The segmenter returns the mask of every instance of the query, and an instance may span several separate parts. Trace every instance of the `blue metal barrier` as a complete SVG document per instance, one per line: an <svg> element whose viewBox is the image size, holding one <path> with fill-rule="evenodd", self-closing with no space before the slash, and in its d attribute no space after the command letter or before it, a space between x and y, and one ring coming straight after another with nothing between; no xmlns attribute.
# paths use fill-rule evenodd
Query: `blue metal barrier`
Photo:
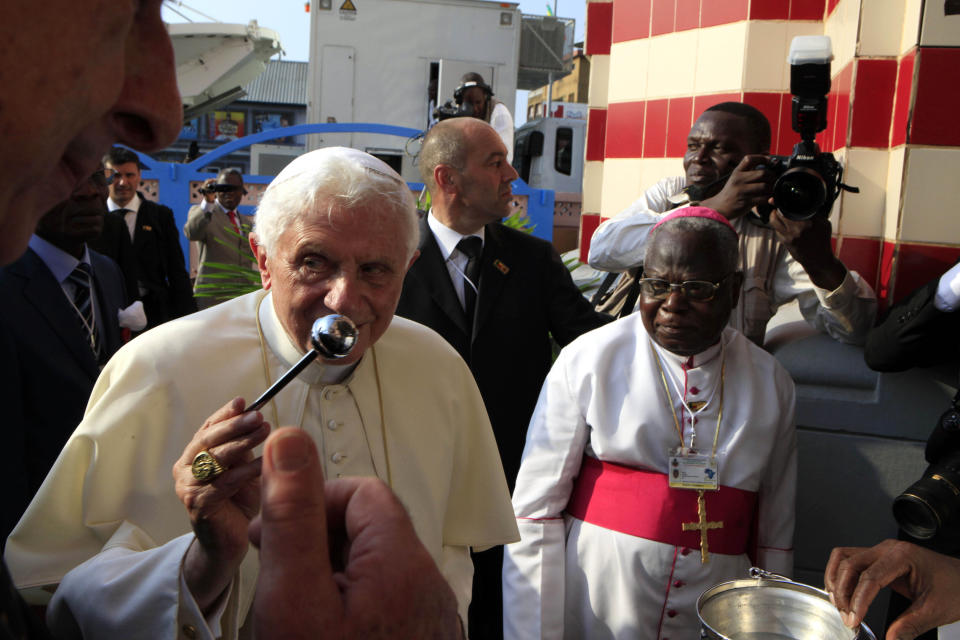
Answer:
<svg viewBox="0 0 960 640"><path fill-rule="evenodd" d="M171 163L156 160L145 154L137 152L145 171L141 172L144 179L155 179L158 183L158 201L173 210L177 227L182 230L190 205L190 182L202 181L214 176L201 169L238 150L275 139L311 134L334 133L374 133L409 138L421 135L422 131L410 128L371 123L323 123L319 124L303 124L259 132L226 143L188 163ZM527 196L528 204L526 214L534 228L533 234L548 241L552 241L554 199L555 195L553 191L532 188L518 178L512 185L514 195ZM242 176L246 184L269 184L274 176L246 175ZM239 212L251 215L255 213L255 206L240 205ZM185 257L189 256L188 242L181 232L180 238ZM423 183L408 183L412 191L419 192L423 187Z"/></svg>

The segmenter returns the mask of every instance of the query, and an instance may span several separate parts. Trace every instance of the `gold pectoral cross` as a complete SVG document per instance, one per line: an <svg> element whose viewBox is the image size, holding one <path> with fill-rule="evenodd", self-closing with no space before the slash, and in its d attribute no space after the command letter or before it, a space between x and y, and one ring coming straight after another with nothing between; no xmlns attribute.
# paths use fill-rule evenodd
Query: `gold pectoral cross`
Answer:
<svg viewBox="0 0 960 640"><path fill-rule="evenodd" d="M707 531L713 529L719 529L723 527L723 521L709 522L706 519L705 495L703 490L698 490L698 499L697 503L698 521L689 523L682 523L682 531L700 530L700 540L701 560L704 565L709 562L708 543Z"/></svg>

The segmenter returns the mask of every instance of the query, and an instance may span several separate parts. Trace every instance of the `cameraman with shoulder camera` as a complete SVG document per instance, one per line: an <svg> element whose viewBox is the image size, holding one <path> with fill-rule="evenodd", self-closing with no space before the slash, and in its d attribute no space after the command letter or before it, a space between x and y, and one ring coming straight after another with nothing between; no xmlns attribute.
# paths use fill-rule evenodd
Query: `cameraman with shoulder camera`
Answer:
<svg viewBox="0 0 960 640"><path fill-rule="evenodd" d="M472 117L485 121L493 127L500 137L507 149L507 162L512 163L515 131L513 119L506 105L495 98L492 88L484 82L483 78L479 73L470 72L462 75L460 84L455 90L453 99L434 111L434 117L441 121L453 117Z"/></svg>
<svg viewBox="0 0 960 640"><path fill-rule="evenodd" d="M254 263L247 244L247 237L253 225L253 216L241 214L236 210L246 192L240 170L229 168L221 171L216 179L210 179L204 182L200 192L204 195L204 203L191 207L184 230L187 239L200 242L199 267L194 289L198 309L207 308L234 296L215 297L205 294L205 289L213 285L223 291L235 281L207 277L218 272L218 268L208 263L220 263L254 268Z"/></svg>
<svg viewBox="0 0 960 640"><path fill-rule="evenodd" d="M761 112L748 104L728 102L709 107L693 124L683 162L685 176L662 179L625 210L599 226L591 241L589 265L605 271L628 271L637 278L643 261L648 232L673 207L696 203L715 209L731 220L740 237L740 266L745 276L739 304L729 322L756 343L762 345L767 323L779 306L796 299L804 317L811 325L843 343L862 343L875 318L876 298L872 288L855 272L849 271L830 249L831 225L826 215L815 215L804 220L791 220L775 209L769 215L769 226L749 215L755 209L770 206L775 178L774 161L768 156L771 138L769 122ZM617 313L625 298L628 314L633 307L628 282L621 282L608 301L601 300L599 309Z"/></svg>

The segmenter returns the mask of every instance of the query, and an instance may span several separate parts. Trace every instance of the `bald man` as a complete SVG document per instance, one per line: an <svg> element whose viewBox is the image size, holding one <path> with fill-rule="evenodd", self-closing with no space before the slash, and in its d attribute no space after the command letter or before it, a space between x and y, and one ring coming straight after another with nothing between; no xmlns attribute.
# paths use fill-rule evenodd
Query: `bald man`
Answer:
<svg viewBox="0 0 960 640"><path fill-rule="evenodd" d="M555 249L549 243L499 223L511 212L512 198L511 184L518 174L506 160L507 150L492 126L473 118L456 118L439 123L428 132L418 160L422 176L431 194L432 210L420 223L419 256L405 279L397 314L429 326L450 343L470 366L490 418L508 482L512 490L528 424L541 385L552 361L551 337L562 346L586 332L610 321L609 316L595 312L579 291ZM470 620L470 636L493 639L500 636L500 548L474 555L476 572Z"/></svg>

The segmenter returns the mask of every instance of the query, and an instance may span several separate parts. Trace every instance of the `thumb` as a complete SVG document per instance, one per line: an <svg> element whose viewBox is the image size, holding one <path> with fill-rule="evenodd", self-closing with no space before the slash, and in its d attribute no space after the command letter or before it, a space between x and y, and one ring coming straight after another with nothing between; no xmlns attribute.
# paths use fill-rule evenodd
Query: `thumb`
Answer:
<svg viewBox="0 0 960 640"><path fill-rule="evenodd" d="M298 429L288 427L276 430L267 440L264 448L262 472L262 510L259 527L260 569L254 606L258 638L313 638L308 630L335 626L342 615L338 590L333 580L329 557L325 508L323 474L314 443L308 435ZM287 630L292 620L299 623Z"/></svg>
<svg viewBox="0 0 960 640"><path fill-rule="evenodd" d="M886 636L887 640L913 640L922 634L936 626L931 620L930 616L924 609L922 599L914 602L911 606L888 627Z"/></svg>

